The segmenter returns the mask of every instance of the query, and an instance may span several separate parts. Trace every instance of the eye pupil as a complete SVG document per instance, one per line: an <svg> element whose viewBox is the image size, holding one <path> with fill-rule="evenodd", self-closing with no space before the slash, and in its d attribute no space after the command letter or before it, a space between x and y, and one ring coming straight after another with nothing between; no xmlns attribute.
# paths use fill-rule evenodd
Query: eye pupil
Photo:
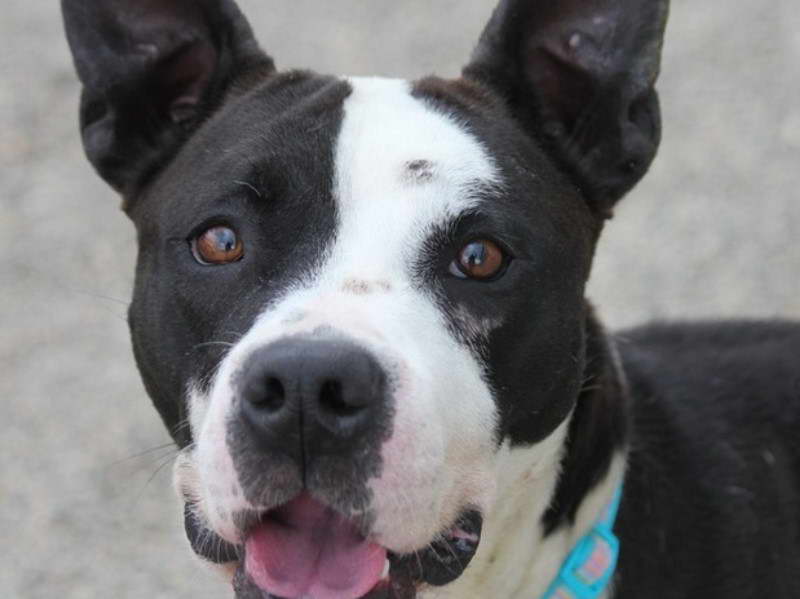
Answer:
<svg viewBox="0 0 800 599"><path fill-rule="evenodd" d="M508 261L505 252L495 243L488 240L476 240L465 245L460 251L454 268L450 268L452 273L461 278L470 278L480 280L492 279L500 274Z"/></svg>
<svg viewBox="0 0 800 599"><path fill-rule="evenodd" d="M193 252L197 261L203 264L227 264L241 259L243 255L243 245L234 230L225 226L216 226L208 229L199 235L192 243Z"/></svg>
<svg viewBox="0 0 800 599"><path fill-rule="evenodd" d="M484 243L474 243L469 244L465 250L465 253L467 260L469 266L478 266L482 264L486 261L486 256L487 252Z"/></svg>

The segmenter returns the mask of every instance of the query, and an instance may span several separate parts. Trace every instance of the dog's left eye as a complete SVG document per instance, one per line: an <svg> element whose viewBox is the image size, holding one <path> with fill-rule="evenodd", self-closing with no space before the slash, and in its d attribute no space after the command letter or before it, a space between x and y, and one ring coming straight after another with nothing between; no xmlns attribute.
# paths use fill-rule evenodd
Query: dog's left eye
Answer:
<svg viewBox="0 0 800 599"><path fill-rule="evenodd" d="M484 239L478 239L468 243L460 249L455 260L450 265L450 273L459 278L465 279L488 280L494 279L502 275L509 262L509 257L497 243Z"/></svg>
<svg viewBox="0 0 800 599"><path fill-rule="evenodd" d="M205 265L219 265L226 264L240 260L244 254L244 247L241 240L232 228L225 226L215 226L206 230L192 240L191 244L193 255L198 262Z"/></svg>

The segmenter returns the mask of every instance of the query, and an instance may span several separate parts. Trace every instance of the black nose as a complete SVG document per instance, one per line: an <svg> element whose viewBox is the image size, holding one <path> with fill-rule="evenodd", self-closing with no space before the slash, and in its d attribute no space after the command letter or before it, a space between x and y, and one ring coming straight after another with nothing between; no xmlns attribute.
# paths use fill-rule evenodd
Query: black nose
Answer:
<svg viewBox="0 0 800 599"><path fill-rule="evenodd" d="M386 401L386 377L383 369L371 354L351 342L340 340L316 340L309 338L287 338L256 351L247 361L242 371L240 387L240 414L260 447L291 456L296 462L306 462L316 456L346 456L359 448L359 441L376 423Z"/></svg>

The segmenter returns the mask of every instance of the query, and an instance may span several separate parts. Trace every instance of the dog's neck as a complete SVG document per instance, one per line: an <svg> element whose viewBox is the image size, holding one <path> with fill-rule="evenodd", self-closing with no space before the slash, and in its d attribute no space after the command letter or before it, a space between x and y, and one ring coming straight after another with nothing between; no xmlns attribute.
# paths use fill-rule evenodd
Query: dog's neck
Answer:
<svg viewBox="0 0 800 599"><path fill-rule="evenodd" d="M510 599L537 599L543 596L576 543L595 525L623 480L625 467L625 445L628 425L627 388L621 366L611 342L587 307L586 328L586 375L583 389L569 418L541 443L523 448L504 445L498 455L498 502L485 519L481 545L472 563L460 579L447 587L421 594L424 598L502 597Z"/></svg>

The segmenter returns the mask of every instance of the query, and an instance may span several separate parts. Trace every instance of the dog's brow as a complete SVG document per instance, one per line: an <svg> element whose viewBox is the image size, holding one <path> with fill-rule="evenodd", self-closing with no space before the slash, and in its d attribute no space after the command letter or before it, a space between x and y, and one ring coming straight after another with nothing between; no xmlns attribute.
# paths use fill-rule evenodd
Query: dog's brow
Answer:
<svg viewBox="0 0 800 599"><path fill-rule="evenodd" d="M264 199L263 194L252 184L246 181L240 180L235 180L232 182L236 185L241 186L247 188L253 192L259 199Z"/></svg>

